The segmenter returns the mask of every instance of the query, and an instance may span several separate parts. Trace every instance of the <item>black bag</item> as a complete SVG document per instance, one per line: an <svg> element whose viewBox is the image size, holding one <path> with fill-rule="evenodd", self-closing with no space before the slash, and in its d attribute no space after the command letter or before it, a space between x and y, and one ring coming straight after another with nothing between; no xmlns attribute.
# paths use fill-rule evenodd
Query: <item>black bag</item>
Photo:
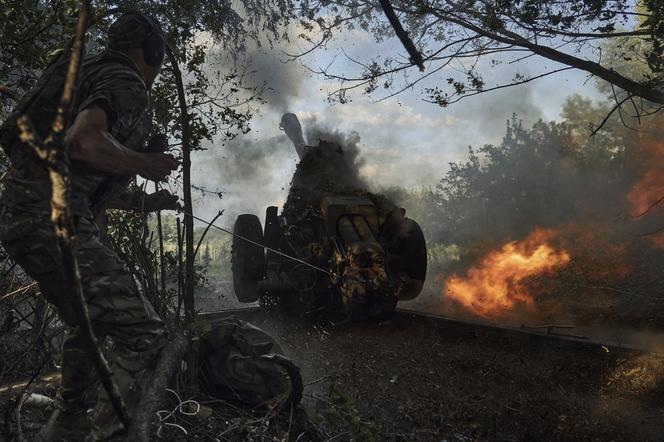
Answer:
<svg viewBox="0 0 664 442"><path fill-rule="evenodd" d="M215 324L215 328L201 338L198 349L199 353L200 373L199 380L201 391L208 395L236 404L259 408L284 403L296 405L301 401L303 386L299 368L283 354L282 349L274 339L261 329L234 317L230 317Z"/></svg>

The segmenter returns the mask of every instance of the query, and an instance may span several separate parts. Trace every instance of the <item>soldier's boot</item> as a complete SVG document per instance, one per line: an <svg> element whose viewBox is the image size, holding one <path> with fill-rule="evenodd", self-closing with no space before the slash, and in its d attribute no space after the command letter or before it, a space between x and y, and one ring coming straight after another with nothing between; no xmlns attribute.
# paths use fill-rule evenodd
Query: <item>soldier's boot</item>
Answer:
<svg viewBox="0 0 664 442"><path fill-rule="evenodd" d="M100 393L100 404L96 408L93 412L93 418L92 429L87 439L84 440L87 442L121 442L128 441L128 435L127 430L119 420L115 411L105 393ZM101 399L102 395L105 399ZM126 404L126 399L124 398Z"/></svg>
<svg viewBox="0 0 664 442"><path fill-rule="evenodd" d="M145 341L150 345L139 349L140 351L130 350L125 346L116 344L115 348L109 356L109 360L118 389L126 406L130 420L144 395L157 360L166 341L160 324L155 330L153 336ZM93 412L93 427L90 440L95 441L126 441L127 434L125 429L118 417L107 394L102 388L99 392L97 404Z"/></svg>
<svg viewBox="0 0 664 442"><path fill-rule="evenodd" d="M91 436L88 440L89 442L112 441L121 441L126 440L127 433L125 428L118 417L112 403L105 390L102 387L99 392L98 402L92 413L93 425ZM141 398L143 389L141 388L143 383L136 379L137 375L143 377L145 369L138 372L131 372L120 369L114 364L112 369L114 374L113 379L116 383L128 413L131 419L133 410Z"/></svg>
<svg viewBox="0 0 664 442"><path fill-rule="evenodd" d="M36 441L50 442L71 441L83 441L92 429L91 419L86 411L95 406L97 391L97 378L93 364L80 342L80 338L71 329L67 329L65 340L63 344L62 365L62 380L57 402L57 408L50 417L45 427L40 430L36 436Z"/></svg>
<svg viewBox="0 0 664 442"><path fill-rule="evenodd" d="M92 426L87 413L69 413L62 410L56 409L50 417L46 425L37 434L34 439L35 442L73 442L84 441L90 433Z"/></svg>
<svg viewBox="0 0 664 442"><path fill-rule="evenodd" d="M76 336L72 334L70 329L67 333L63 346L62 365L62 380L57 401L57 408L50 417L47 423L36 435L35 440L41 442L59 442L63 441L72 442L83 441L90 434L92 427L91 419L87 411L95 406L97 391L97 379L94 367L86 352L80 348Z"/></svg>

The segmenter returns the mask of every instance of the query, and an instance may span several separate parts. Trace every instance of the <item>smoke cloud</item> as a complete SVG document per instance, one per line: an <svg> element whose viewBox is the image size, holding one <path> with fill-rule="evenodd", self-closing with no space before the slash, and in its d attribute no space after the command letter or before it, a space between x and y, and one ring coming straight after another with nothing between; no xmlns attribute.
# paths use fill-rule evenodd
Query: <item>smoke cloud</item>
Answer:
<svg viewBox="0 0 664 442"><path fill-rule="evenodd" d="M325 194L353 194L367 190L368 184L360 175L362 161L359 157L359 147L360 137L355 131L347 134L317 124L313 122L306 126L306 137L309 146L305 150L304 155L298 164L291 182L287 200L284 206L284 214L294 210L293 215L298 216L306 206L318 208L322 199Z"/></svg>
<svg viewBox="0 0 664 442"><path fill-rule="evenodd" d="M268 50L261 48L255 48L247 53L246 57L250 64L251 73L248 84L258 87L266 86L266 90L263 97L268 108L278 114L290 111L292 102L300 96L307 77L303 68L298 64L291 62L285 62L283 52L288 47L276 47Z"/></svg>
<svg viewBox="0 0 664 442"><path fill-rule="evenodd" d="M463 102L454 110L456 116L469 124L467 131L476 130L479 134L490 135L502 135L505 131L506 122L513 114L523 121L525 126L529 127L543 117L543 112L540 104L535 101L534 91L532 87L526 85L516 88L508 88L503 90L488 92L477 96L475 100ZM461 146L475 143L463 143L463 139L459 139Z"/></svg>
<svg viewBox="0 0 664 442"><path fill-rule="evenodd" d="M315 120L309 122L306 127L305 136L309 144L314 146L325 145L328 149L319 149L318 158L310 167L326 178L334 182L339 188L360 189L367 188L368 184L360 175L360 170L365 161L360 157L360 135L354 131L346 133L318 124Z"/></svg>
<svg viewBox="0 0 664 442"><path fill-rule="evenodd" d="M253 213L261 218L268 205L281 205L285 200L289 180L296 163L296 155L291 143L285 135L275 135L264 138L254 138L244 137L233 140L220 147L215 147L208 151L197 154L193 175L194 183L201 187L220 190L224 193L221 200L201 192L193 192L198 197L196 210L204 217L209 218L221 208L225 211L222 223L231 227L237 216L243 213Z"/></svg>

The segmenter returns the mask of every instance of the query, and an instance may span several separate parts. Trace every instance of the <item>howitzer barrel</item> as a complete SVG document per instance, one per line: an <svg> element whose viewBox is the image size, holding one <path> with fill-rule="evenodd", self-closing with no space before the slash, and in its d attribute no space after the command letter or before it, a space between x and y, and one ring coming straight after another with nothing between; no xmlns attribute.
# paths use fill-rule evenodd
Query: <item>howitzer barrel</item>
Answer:
<svg viewBox="0 0 664 442"><path fill-rule="evenodd" d="M354 243L360 241L360 238L352 222L349 217L344 216L339 219L337 226L339 235L344 242L349 243Z"/></svg>
<svg viewBox="0 0 664 442"><path fill-rule="evenodd" d="M294 113L286 113L281 118L280 127L286 134L293 143L299 158L302 159L306 144L303 134L302 127L297 117Z"/></svg>
<svg viewBox="0 0 664 442"><path fill-rule="evenodd" d="M352 222L362 241L365 241L377 243L376 239L371 230L364 217L360 216L354 216Z"/></svg>

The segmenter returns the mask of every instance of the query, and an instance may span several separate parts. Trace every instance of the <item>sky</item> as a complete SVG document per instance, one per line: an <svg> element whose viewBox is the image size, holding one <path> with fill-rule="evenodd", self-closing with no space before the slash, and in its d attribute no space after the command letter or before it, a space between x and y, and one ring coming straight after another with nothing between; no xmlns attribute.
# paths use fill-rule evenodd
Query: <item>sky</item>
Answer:
<svg viewBox="0 0 664 442"><path fill-rule="evenodd" d="M390 39L378 44L366 32L355 30L340 37L327 47L295 62L287 62L287 54L307 49L295 39L288 45L250 50L247 56L252 62L254 73L250 80L256 85L266 83L270 88L263 97L267 101L255 115L248 134L230 142L218 139L206 144L208 151L195 153L192 158L192 185L224 192L221 200L213 194L194 191L194 210L197 216L210 220L220 209L225 211L219 223L230 227L240 213L253 213L263 218L266 206L283 204L298 159L292 145L279 128L279 121L284 111L297 113L305 131L313 127L346 133L356 132L360 139L362 166L360 171L375 190L393 186L415 189L434 186L444 176L450 162L464 160L468 146L478 147L488 143L498 143L504 134L506 121L515 113L527 127L539 119L558 120L565 98L576 92L597 100L602 98L585 72L570 70L526 84L473 96L445 108L422 101L422 88L428 85L446 85L444 79L455 71L443 71L417 88L383 100L380 92L372 96L353 94L348 104L329 103L328 94L339 85L310 72L328 64L336 73L350 73L356 68L344 55L365 60L376 54L406 54L398 40ZM534 57L510 65L507 60L493 68L487 59L481 67L487 87L509 81L516 72L533 75L560 68L558 64ZM309 144L317 144L317 140L307 140Z"/></svg>

